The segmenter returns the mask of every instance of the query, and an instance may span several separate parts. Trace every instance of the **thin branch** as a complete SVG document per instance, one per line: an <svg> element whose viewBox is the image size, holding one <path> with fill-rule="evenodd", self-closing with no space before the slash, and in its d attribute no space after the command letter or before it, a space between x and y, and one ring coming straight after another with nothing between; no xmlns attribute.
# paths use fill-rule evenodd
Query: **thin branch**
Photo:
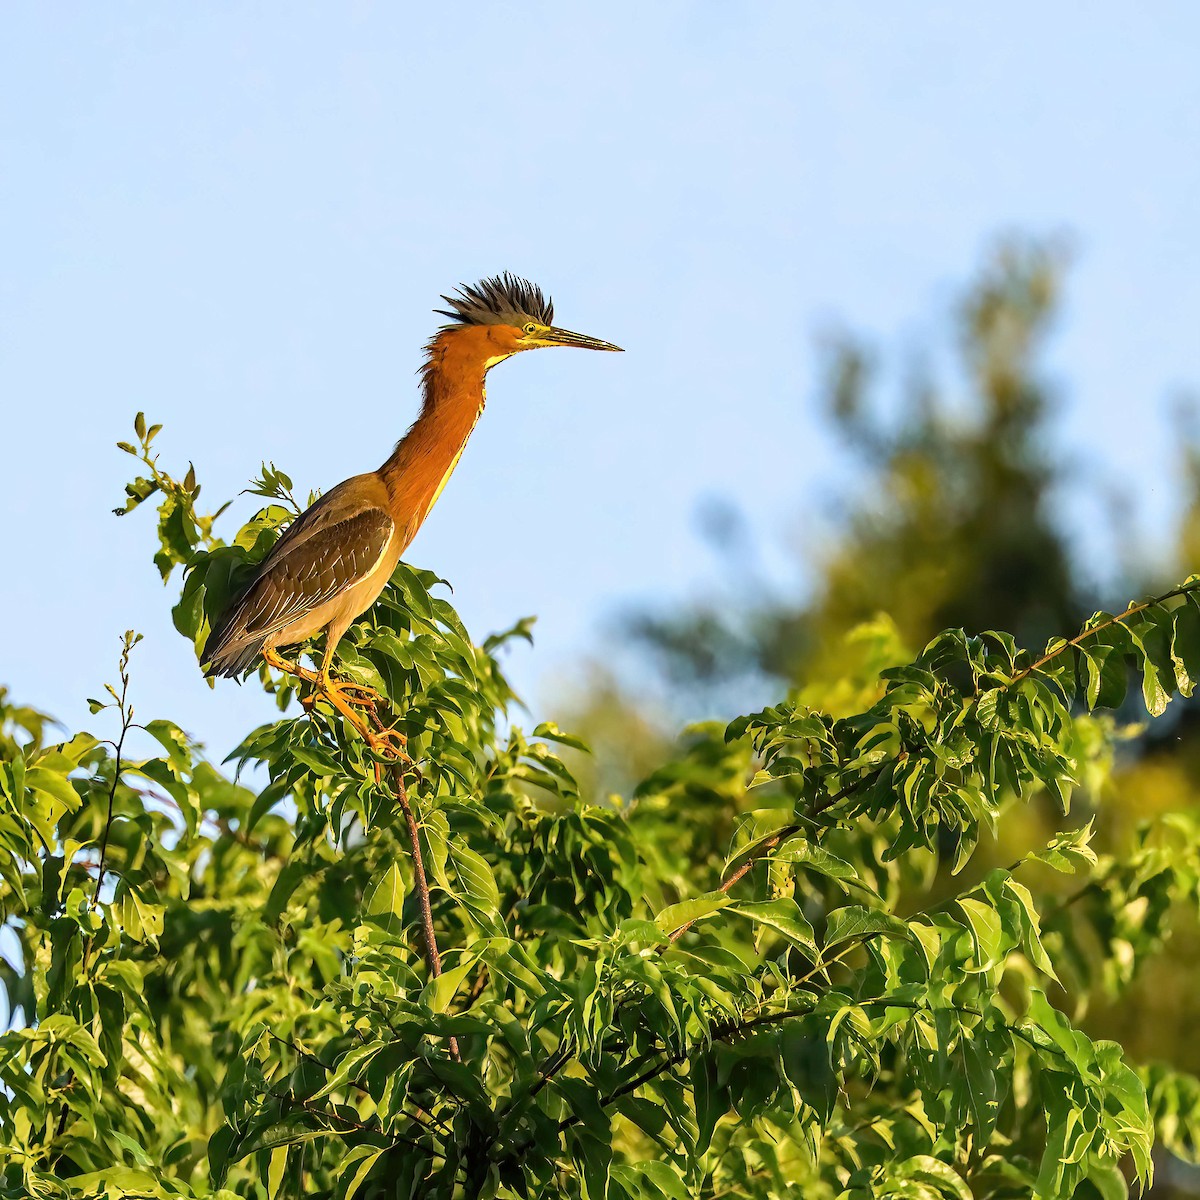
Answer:
<svg viewBox="0 0 1200 1200"><path fill-rule="evenodd" d="M1165 602L1200 590L1200 581L1179 586L1157 596L1141 602L1131 602L1125 611L1086 629L1042 656L1030 665L1013 675L1005 687L1011 687L1042 668L1068 650L1077 646L1093 635ZM793 824L785 827L760 845L735 872L721 883L720 892L726 893L772 850L803 828L802 824ZM835 793L817 800L806 817L811 820L864 786L876 780L885 767L893 764L888 762ZM677 942L695 923L693 919L671 932L669 939L671 943ZM895 761L900 761L906 752L902 751Z"/></svg>
<svg viewBox="0 0 1200 1200"><path fill-rule="evenodd" d="M719 889L723 893L727 893L763 858L772 850L803 828L798 823L784 827L758 846L740 867L722 882ZM690 930L698 918L694 918L677 927L669 936L669 943L675 943Z"/></svg>
<svg viewBox="0 0 1200 1200"><path fill-rule="evenodd" d="M463 1004L461 1011L466 1012L472 1007L482 994L486 987L489 976L487 965L482 965L471 987Z"/></svg>
<svg viewBox="0 0 1200 1200"><path fill-rule="evenodd" d="M1043 655L1029 666L1016 673L1006 686L1011 687L1046 665L1069 649L1076 647L1086 639L1103 630L1117 624L1121 624L1127 619L1171 599L1187 595L1200 589L1200 581L1181 585L1155 597L1137 603L1131 602L1124 611L1082 631L1075 637Z"/></svg>
<svg viewBox="0 0 1200 1200"><path fill-rule="evenodd" d="M633 1092L668 1069L682 1062L687 1055L676 1051L660 1063L646 1068L637 1076L600 1099L598 1102L601 1108L620 1098ZM560 1133L580 1122L583 1118L577 1114L561 1119L557 1127Z"/></svg>
<svg viewBox="0 0 1200 1200"><path fill-rule="evenodd" d="M123 748L128 732L133 726L133 710L127 704L127 696L130 679L128 669L130 651L141 637L126 633L119 668L121 691L116 701L121 720L121 731L115 746L113 778L108 795L106 820L100 848L96 885L89 906L92 911L97 907L106 869L106 858L113 817L116 791L119 785L123 766L122 756ZM87 955L85 950L85 966Z"/></svg>
<svg viewBox="0 0 1200 1200"><path fill-rule="evenodd" d="M291 1039L284 1038L267 1029L266 1031L269 1037L292 1050L300 1058L319 1066L328 1075L332 1069L318 1057L304 1050ZM436 1133L434 1127L425 1118L434 1119L416 1106L419 1112L411 1112L402 1108L400 1113L412 1120L430 1134ZM368 1087L355 1080L347 1079L347 1084L375 1102L375 1098Z"/></svg>
<svg viewBox="0 0 1200 1200"><path fill-rule="evenodd" d="M727 1042L755 1028L811 1014L812 1009L783 1009L746 1019L727 1021L713 1027L708 1042ZM689 1050L677 1050L648 1065L635 1076L600 1099L598 1103L602 1108L628 1094L680 1064L689 1057ZM941 1010L981 1017L985 1015L982 1010L972 1006L948 1005L925 1005L884 996L857 1001L859 1006L878 1006L904 1008L914 1011L936 1012ZM1047 1052L1061 1058L1066 1054L1056 1047L1042 1045L1026 1030L1006 1022L1003 1027L1007 1032L1028 1042L1034 1049ZM558 1122L558 1130L560 1134L584 1119L576 1113ZM513 1153L521 1152L526 1147L520 1146ZM652 1055L645 1055L639 1062L647 1060Z"/></svg>
<svg viewBox="0 0 1200 1200"><path fill-rule="evenodd" d="M720 891L726 894L771 850L804 828L801 823L782 828L756 848L754 853L730 876L721 884ZM536 1081L527 1094L526 1099L533 1099L559 1071L569 1063L573 1056L569 1048L559 1047L540 1070ZM816 803L811 810L813 817L825 811L878 775L876 771ZM817 967L798 981L802 983L839 960L859 943L851 942L838 956ZM670 933L669 941L673 944L696 923L693 919Z"/></svg>
<svg viewBox="0 0 1200 1200"><path fill-rule="evenodd" d="M251 837L241 828L235 828L229 818L218 818L212 822L220 834L266 859L283 862L287 860L288 856L279 852L268 845Z"/></svg>
<svg viewBox="0 0 1200 1200"><path fill-rule="evenodd" d="M410 840L410 847L418 905L421 921L425 955L431 977L436 978L442 974L441 961L437 945L428 884L420 841L419 827L410 802L404 780L404 770L396 752L389 747L387 752L391 758L390 770L395 793L405 818ZM389 729L373 706L367 712L378 733L385 733ZM456 1037L450 1034L448 1044L452 1057L457 1063L462 1061ZM377 783L383 784L383 763L377 761L374 767Z"/></svg>
<svg viewBox="0 0 1200 1200"><path fill-rule="evenodd" d="M787 825L758 845L737 870L722 882L719 889L723 893L727 893L759 862L782 843L804 829L806 823L811 821L863 787L873 783L890 763L886 763L836 792L820 798L813 803L803 822ZM674 944L696 923L697 917L676 928L669 936L669 941ZM902 750L896 761L900 761L906 752Z"/></svg>
<svg viewBox="0 0 1200 1200"><path fill-rule="evenodd" d="M106 857L115 804L115 795L121 779L123 746L129 730L134 727L133 710L126 704L129 682L128 663L131 650L141 639L141 635L128 630L124 636L122 652L119 662L120 692L119 696L110 684L106 687L116 703L121 719L121 732L114 746L114 766L112 782L108 793L106 818L99 856L96 883L88 910L93 912L97 907L106 869ZM51 1146L59 1141L65 1132L69 1118L70 1108L64 1097ZM81 959L81 972L86 979L91 951L95 940L94 936L84 940ZM64 1092L74 1085L74 1070L68 1069L68 1081ZM74 863L64 866L66 871Z"/></svg>
<svg viewBox="0 0 1200 1200"><path fill-rule="evenodd" d="M393 764L392 771L395 790L407 823L419 911L421 916L425 952L431 974L435 979L441 975L441 962L437 944L427 880L420 843L419 828L405 788L403 772L398 764ZM462 1061L456 1037L450 1034L448 1044L452 1058L457 1062Z"/></svg>
<svg viewBox="0 0 1200 1200"><path fill-rule="evenodd" d="M739 1022L726 1022L715 1027L711 1035L712 1040L724 1040L734 1032L778 1020L782 1016L801 1015L795 1010L788 1010L783 1013L770 1013L745 1019L745 1013ZM875 931L850 940L831 958L817 963L805 974L795 981L798 986L808 982L842 960L853 950L880 934ZM623 1085L608 1096L600 1100L601 1106L627 1093L669 1067L683 1061L686 1056L677 1052L644 1071L630 1084ZM634 1067L659 1055L663 1051L651 1051L634 1062ZM560 1122L560 1131L575 1124L579 1117ZM561 1063L556 1065L556 1069L561 1069ZM539 1080L537 1091L543 1083Z"/></svg>
<svg viewBox="0 0 1200 1200"><path fill-rule="evenodd" d="M1130 604L1125 611L1085 630L1041 657L1011 678L1007 686L1014 685L1095 634L1155 606L1200 589L1199 581L1171 590L1144 602ZM661 1057L664 1051L653 1051L633 1064L648 1063L636 1076L599 1100L603 1106L631 1092L683 1060L686 1055L677 1052ZM746 860L720 884L720 891L727 894L756 864L785 841L803 829L803 824L795 823L784 827L756 847ZM808 821L831 808L851 794L877 781L881 774L907 755L902 750L899 758L882 764L845 787L816 801L803 819ZM544 1065L526 1098L531 1100L571 1059L571 1051L560 1047ZM727 1030L717 1027L712 1032L712 1040L723 1040L741 1030L778 1021L797 1014L794 1009L755 1017ZM833 958L818 963L795 983L802 985L840 961L854 949L878 935L868 934L845 945ZM694 919L678 927L669 933L669 942L675 944L695 923ZM573 1114L559 1122L559 1132L576 1125L581 1118ZM1028 1039L1028 1035L1018 1027L1010 1026L1012 1034ZM519 1153L526 1148L523 1142L509 1154Z"/></svg>
<svg viewBox="0 0 1200 1200"><path fill-rule="evenodd" d="M573 1057L573 1050L569 1043L565 1043L555 1053L539 1073L538 1078L530 1089L526 1099L533 1099Z"/></svg>
<svg viewBox="0 0 1200 1200"><path fill-rule="evenodd" d="M441 1153L414 1140L400 1135L390 1134L378 1126L368 1125L312 1104L305 1100L288 1092L280 1093L268 1092L273 1098L293 1105L312 1115L332 1121L338 1121L347 1127L386 1139L391 1144L385 1149L392 1150L407 1147L437 1158L445 1159ZM335 1129L324 1131L331 1134L341 1132Z"/></svg>

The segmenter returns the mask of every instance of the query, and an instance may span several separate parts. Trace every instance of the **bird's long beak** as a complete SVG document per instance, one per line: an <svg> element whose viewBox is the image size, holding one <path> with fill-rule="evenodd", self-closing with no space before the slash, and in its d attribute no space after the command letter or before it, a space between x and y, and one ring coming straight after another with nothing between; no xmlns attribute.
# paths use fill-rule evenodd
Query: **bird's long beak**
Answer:
<svg viewBox="0 0 1200 1200"><path fill-rule="evenodd" d="M538 338L546 345L561 345L603 351L622 352L622 348L615 345L592 337L556 327L550 327Z"/></svg>

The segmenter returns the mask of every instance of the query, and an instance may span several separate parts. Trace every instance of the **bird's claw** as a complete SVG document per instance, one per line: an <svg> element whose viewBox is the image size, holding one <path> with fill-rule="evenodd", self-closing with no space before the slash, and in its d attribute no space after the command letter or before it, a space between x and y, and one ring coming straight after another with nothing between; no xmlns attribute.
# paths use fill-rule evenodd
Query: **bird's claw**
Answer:
<svg viewBox="0 0 1200 1200"><path fill-rule="evenodd" d="M347 681L338 681L327 679L323 689L328 692L336 691L348 704L374 711L377 706L385 702L385 698L375 689L369 686Z"/></svg>
<svg viewBox="0 0 1200 1200"><path fill-rule="evenodd" d="M399 764L401 769L421 780L421 773L407 753L407 736L398 729L383 725L378 714L377 705L386 705L386 700L376 689L358 683L331 679L327 674L314 678L312 689L299 697L301 705L309 716L313 713L317 700L324 699L351 724L375 754ZM367 712L366 720L358 716L351 710L356 707Z"/></svg>
<svg viewBox="0 0 1200 1200"><path fill-rule="evenodd" d="M363 708L373 713L379 705L385 703L385 698L376 690L365 685L327 678L314 680L312 689L300 696L300 702L305 711L310 713L318 699L325 698L337 708L339 699L348 706Z"/></svg>
<svg viewBox="0 0 1200 1200"><path fill-rule="evenodd" d="M407 737L397 729L385 727L371 731L369 739L373 747L379 747L396 756L406 755Z"/></svg>
<svg viewBox="0 0 1200 1200"><path fill-rule="evenodd" d="M381 757L386 758L397 764L405 774L412 775L419 782L423 782L423 775L412 758L407 753L407 737L398 730L388 727L367 732L366 739L371 750Z"/></svg>

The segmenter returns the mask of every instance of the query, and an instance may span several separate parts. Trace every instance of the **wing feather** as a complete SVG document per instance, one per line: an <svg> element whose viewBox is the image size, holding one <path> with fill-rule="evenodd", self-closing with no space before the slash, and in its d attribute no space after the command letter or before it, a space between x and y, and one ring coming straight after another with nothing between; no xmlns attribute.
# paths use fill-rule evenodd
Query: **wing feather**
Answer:
<svg viewBox="0 0 1200 1200"><path fill-rule="evenodd" d="M361 581L377 566L395 530L390 514L378 506L355 507L335 501L333 491L290 526L261 563L253 580L216 624L203 653L204 660L215 664L223 653L249 641L261 643Z"/></svg>
<svg viewBox="0 0 1200 1200"><path fill-rule="evenodd" d="M381 509L371 507L313 533L297 546L288 547L281 538L246 596L245 630L249 633L265 636L284 628L361 581L376 567L392 534L394 526L390 516Z"/></svg>

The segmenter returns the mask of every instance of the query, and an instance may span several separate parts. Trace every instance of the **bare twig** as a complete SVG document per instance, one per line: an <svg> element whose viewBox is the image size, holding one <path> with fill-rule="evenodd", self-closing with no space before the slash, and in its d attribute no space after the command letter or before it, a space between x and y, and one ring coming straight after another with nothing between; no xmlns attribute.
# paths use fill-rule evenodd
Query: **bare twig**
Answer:
<svg viewBox="0 0 1200 1200"><path fill-rule="evenodd" d="M408 830L415 885L421 922L425 956L431 977L438 978L442 972L440 956L437 945L428 884L420 841L419 826L409 799L404 779L404 767L397 750L387 743L381 751L391 759L390 770L395 794L403 812ZM390 730L373 706L367 710L370 719L380 734ZM447 1042L454 1061L462 1061L456 1037L450 1034ZM377 760L374 767L377 784L383 785L384 764Z"/></svg>

